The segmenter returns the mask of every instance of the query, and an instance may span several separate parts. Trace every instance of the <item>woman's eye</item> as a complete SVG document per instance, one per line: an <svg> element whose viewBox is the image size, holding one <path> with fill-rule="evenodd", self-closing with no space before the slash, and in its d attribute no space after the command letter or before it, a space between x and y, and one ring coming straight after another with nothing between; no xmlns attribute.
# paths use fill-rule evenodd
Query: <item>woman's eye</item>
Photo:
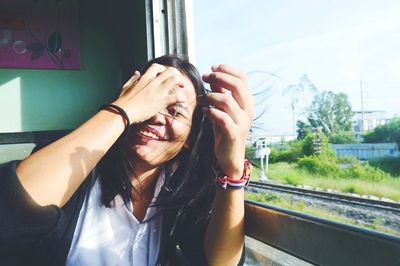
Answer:
<svg viewBox="0 0 400 266"><path fill-rule="evenodd" d="M168 110L170 115L174 117L178 117L183 116L182 113L181 113L177 110L173 108L171 108Z"/></svg>
<svg viewBox="0 0 400 266"><path fill-rule="evenodd" d="M177 117L183 117L183 114L179 112L175 112L174 116Z"/></svg>

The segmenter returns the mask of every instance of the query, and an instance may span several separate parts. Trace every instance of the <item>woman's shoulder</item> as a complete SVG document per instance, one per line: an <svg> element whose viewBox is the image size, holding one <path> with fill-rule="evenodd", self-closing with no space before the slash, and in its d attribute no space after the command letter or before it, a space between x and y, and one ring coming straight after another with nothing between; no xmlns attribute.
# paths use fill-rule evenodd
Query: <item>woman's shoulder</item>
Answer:
<svg viewBox="0 0 400 266"><path fill-rule="evenodd" d="M54 205L50 205L42 206L36 203L29 195L22 185L16 171L17 164L21 161L13 161L0 167L0 176L2 183L0 187L0 212L2 217L8 217L4 220L14 227L28 225L32 228L35 228L35 221L38 229L39 227L43 232L56 230L63 227L63 223L70 224L69 220L75 218L81 207L86 195L94 184L96 179L97 174L94 170L79 187L67 203L62 207L58 207ZM25 232L31 232L29 228L25 231L20 228L18 231ZM31 221L28 223L25 221Z"/></svg>
<svg viewBox="0 0 400 266"><path fill-rule="evenodd" d="M29 196L20 182L16 172L16 167L20 161L13 161L0 167L0 176L2 183L0 187L0 216L4 219L0 219L0 233L1 237L0 242L0 265L3 258L9 261L16 262L12 265L19 265L18 261L30 261L34 262L39 260L43 262L51 258L53 262L51 265L61 265L68 252L75 228L79 213L86 195L90 190L93 185L96 178L96 171L92 172L77 190L67 203L61 208L54 205L40 206ZM26 251L26 259L20 257L21 249ZM47 256L39 258L37 254L45 254L41 251L46 251ZM7 258L1 255L3 252L8 253ZM48 265L44 263L41 265Z"/></svg>

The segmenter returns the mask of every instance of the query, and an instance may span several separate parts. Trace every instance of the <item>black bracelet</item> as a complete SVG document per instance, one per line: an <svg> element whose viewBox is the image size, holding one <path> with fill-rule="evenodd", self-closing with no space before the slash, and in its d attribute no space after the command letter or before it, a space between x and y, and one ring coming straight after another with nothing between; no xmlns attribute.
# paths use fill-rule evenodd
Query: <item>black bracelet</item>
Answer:
<svg viewBox="0 0 400 266"><path fill-rule="evenodd" d="M106 104L108 105L104 105L99 108L99 112L101 110L106 110L111 109L115 111L125 119L126 123L125 130L124 132L126 132L130 126L130 121L128 116L126 112L120 107L116 105L112 104Z"/></svg>

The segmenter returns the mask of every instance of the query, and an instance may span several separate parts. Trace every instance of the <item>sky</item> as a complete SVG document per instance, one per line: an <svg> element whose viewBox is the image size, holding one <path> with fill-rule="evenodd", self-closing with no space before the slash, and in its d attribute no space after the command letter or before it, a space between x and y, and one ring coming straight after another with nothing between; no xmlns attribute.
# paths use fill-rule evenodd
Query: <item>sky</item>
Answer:
<svg viewBox="0 0 400 266"><path fill-rule="evenodd" d="M211 65L222 63L231 64L248 74L248 79L253 91L269 88L269 96L258 100L256 108L259 113L266 108L266 113L256 122L263 127L259 134L275 135L292 134L291 96L284 92L288 85L297 83L302 75L306 75L319 91L346 92L354 111L361 110L361 80L363 90L364 110L376 110L385 111L384 117L400 116L400 1L356 0L347 1L341 0L282 0L278 1L264 0L194 0L195 63L202 73L209 71ZM295 119L304 119L306 107L311 103L313 96L310 92L296 97L299 99L295 109Z"/></svg>

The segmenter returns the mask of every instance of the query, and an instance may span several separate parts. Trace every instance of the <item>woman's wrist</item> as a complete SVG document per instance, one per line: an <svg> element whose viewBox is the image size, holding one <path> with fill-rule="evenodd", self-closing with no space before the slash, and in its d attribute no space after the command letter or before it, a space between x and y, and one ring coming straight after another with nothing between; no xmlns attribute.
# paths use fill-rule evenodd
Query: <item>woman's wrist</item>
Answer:
<svg viewBox="0 0 400 266"><path fill-rule="evenodd" d="M113 102L111 102L112 105L116 105L120 107L125 111L127 115L131 125L134 124L136 124L144 121L143 118L145 115L144 116L144 111L141 111L142 107L141 109L140 104L129 103L129 104L124 101L120 99L118 99ZM133 112L131 112L130 108L127 106L135 106L135 111Z"/></svg>
<svg viewBox="0 0 400 266"><path fill-rule="evenodd" d="M235 174L234 176L221 172L218 177L217 180L219 187L225 190L228 189L241 189L248 185L251 173L251 166L250 162L246 159L245 158L243 165L242 171L240 175Z"/></svg>
<svg viewBox="0 0 400 266"><path fill-rule="evenodd" d="M106 104L108 105L104 105L99 108L99 112L101 110L105 110L111 112L120 116L122 117L125 124L125 130L123 131L127 131L129 128L131 123L127 113L126 113L124 109L119 106L115 104Z"/></svg>
<svg viewBox="0 0 400 266"><path fill-rule="evenodd" d="M125 126L126 122L125 119L118 114L114 112L112 112L108 110L99 110L97 114L97 117L98 115L100 121L104 124L105 128L110 129L117 130L118 134L122 134L124 131L126 127Z"/></svg>
<svg viewBox="0 0 400 266"><path fill-rule="evenodd" d="M233 179L239 179L242 177L244 166L243 162L245 161L245 156L244 152L240 152L228 157L233 158L229 163L227 162L220 162L219 167L220 173L224 173L223 174L228 176Z"/></svg>

